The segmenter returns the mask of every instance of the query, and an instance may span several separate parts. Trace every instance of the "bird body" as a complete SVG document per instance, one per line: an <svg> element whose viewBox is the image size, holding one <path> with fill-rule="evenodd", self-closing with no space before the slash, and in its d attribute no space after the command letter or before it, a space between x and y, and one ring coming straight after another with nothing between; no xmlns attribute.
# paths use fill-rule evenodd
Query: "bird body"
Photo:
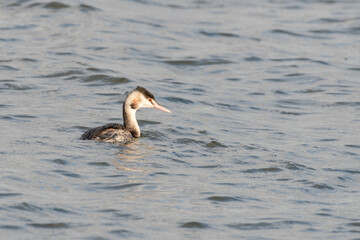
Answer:
<svg viewBox="0 0 360 240"><path fill-rule="evenodd" d="M171 111L159 105L155 100L154 96L149 91L142 87L139 86L129 93L124 102L123 107L123 118L124 124L111 123L95 128L91 129L87 131L81 136L80 140L94 140L106 142L120 142L129 141L141 136L140 128L136 119L136 111L140 108L155 108L167 112Z"/></svg>

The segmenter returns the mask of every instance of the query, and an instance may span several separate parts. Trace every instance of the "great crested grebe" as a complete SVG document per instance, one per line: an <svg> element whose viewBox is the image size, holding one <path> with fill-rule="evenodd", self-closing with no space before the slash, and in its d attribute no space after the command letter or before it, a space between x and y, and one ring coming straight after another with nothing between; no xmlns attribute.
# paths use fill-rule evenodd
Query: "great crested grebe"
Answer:
<svg viewBox="0 0 360 240"><path fill-rule="evenodd" d="M123 107L123 125L115 123L111 123L95 128L91 129L87 131L81 136L80 140L96 140L106 142L119 142L128 141L140 137L140 129L136 119L136 111L140 108L155 108L170 113L170 111L164 107L159 105L155 100L154 95L144 88L139 86L137 86L134 90L129 93L124 102Z"/></svg>

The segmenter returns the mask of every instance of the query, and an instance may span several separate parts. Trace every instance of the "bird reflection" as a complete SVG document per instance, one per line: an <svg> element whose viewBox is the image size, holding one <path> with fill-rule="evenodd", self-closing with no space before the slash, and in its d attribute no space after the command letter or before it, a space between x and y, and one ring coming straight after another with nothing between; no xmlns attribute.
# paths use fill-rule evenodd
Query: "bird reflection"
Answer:
<svg viewBox="0 0 360 240"><path fill-rule="evenodd" d="M117 167L117 169L124 171L139 172L146 172L146 170L145 169L137 168L138 166L144 166L145 161L146 157L150 156L150 154L153 148L151 145L144 144L143 142L135 141L131 142L129 142L121 145L121 150L117 153L116 154L117 158L112 162L113 165ZM131 165L137 166L136 167L136 168L132 167Z"/></svg>

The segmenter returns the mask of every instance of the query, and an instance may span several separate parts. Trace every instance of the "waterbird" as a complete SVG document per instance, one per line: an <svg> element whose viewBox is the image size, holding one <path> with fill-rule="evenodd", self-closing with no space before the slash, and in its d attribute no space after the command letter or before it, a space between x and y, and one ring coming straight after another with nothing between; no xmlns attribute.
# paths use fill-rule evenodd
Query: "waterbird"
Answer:
<svg viewBox="0 0 360 240"><path fill-rule="evenodd" d="M98 141L115 143L118 142L130 141L134 139L140 137L140 129L136 117L136 113L138 109L143 108L155 108L166 112L171 113L171 111L160 105L156 102L154 95L144 88L139 86L138 86L128 94L123 104L123 125L116 123L109 123L105 125L91 129L90 129L83 134L80 139L83 140L96 140Z"/></svg>

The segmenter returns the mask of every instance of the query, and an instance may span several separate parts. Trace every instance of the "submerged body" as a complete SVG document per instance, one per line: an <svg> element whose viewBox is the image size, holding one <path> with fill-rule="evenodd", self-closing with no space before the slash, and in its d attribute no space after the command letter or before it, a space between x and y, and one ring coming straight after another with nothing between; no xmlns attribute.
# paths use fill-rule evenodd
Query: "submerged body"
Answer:
<svg viewBox="0 0 360 240"><path fill-rule="evenodd" d="M146 107L156 108L166 112L170 112L169 110L161 106L156 102L154 97L149 91L139 86L131 92L129 94L126 98L123 105L123 114L124 124L111 123L95 128L91 129L87 131L81 136L80 140L94 140L106 142L118 142L129 141L135 138L140 137L140 129L136 119L136 112L139 108Z"/></svg>

